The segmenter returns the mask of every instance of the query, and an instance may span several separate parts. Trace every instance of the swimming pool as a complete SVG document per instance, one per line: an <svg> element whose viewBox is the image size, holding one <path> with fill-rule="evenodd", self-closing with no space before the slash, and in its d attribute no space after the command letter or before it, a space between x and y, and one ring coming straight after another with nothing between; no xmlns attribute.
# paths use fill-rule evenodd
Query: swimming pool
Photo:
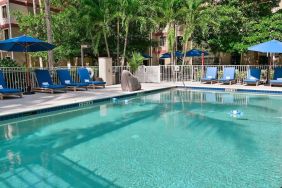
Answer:
<svg viewBox="0 0 282 188"><path fill-rule="evenodd" d="M142 95L123 99L111 100L84 107L47 113L4 122L0 127L0 187L118 187L245 187L282 187L282 95L255 95L251 94L197 91L182 89L172 89L156 93Z"/></svg>

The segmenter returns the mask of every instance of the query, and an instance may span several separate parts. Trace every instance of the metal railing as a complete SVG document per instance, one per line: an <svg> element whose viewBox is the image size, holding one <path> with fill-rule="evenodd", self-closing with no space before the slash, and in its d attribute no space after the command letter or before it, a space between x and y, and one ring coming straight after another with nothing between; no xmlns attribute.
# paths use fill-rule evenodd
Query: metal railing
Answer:
<svg viewBox="0 0 282 188"><path fill-rule="evenodd" d="M269 78L273 78L274 68L277 67L282 67L282 65L271 66L265 65L204 65L206 66L198 65L160 65L159 69L160 71L160 78L156 78L155 80L159 80L162 82L170 82L193 81L200 81L204 77L207 67L218 67L218 78L222 78L224 68L229 67L234 67L236 70L236 79L237 83L242 83L243 80L247 78L247 73L250 68L258 68L262 70L261 76L261 80L266 80L268 71L270 74ZM29 75L31 86L35 87L38 85L35 77L34 70L40 68L33 68L27 69L23 67L0 67L4 75L8 87L13 88L17 88L21 89L25 92L28 85L28 77ZM129 66L113 66L112 73L113 78L114 76L114 84L119 84L121 79L121 75L123 70L130 70ZM53 81L55 84L59 84L58 77L56 71L58 69L67 68L69 67L56 67L56 68L49 70ZM71 67L69 69L73 80L77 82L79 81L79 78L77 72L78 67ZM99 66L93 66L91 67L94 72L94 77L98 77L99 73Z"/></svg>
<svg viewBox="0 0 282 188"><path fill-rule="evenodd" d="M23 90L21 91L26 91L29 84L33 88L38 86L38 85L34 71L34 70L39 69L43 69L41 68L35 68L37 67L26 69L28 68L20 67L0 67L4 75L7 86L7 87L12 88L17 88ZM59 69L69 69L72 78L74 82L79 82L79 78L77 72L78 67L70 67L72 68L64 67L57 67L49 70L52 80L54 84L59 84L59 81L58 76L56 70ZM99 73L99 70L97 66L93 67L89 67L94 71L94 77L98 77ZM29 78L29 83L28 81Z"/></svg>
<svg viewBox="0 0 282 188"><path fill-rule="evenodd" d="M161 81L164 82L170 82L191 81L199 81L204 77L207 67L217 67L218 73L218 78L221 78L223 76L223 72L224 68L230 67L234 67L236 71L235 78L237 83L241 83L243 80L247 78L247 74L249 69L254 68L258 68L262 70L261 73L261 80L266 80L267 78L267 73L269 69L270 71L270 78L273 78L274 68L278 67L282 67L282 65L269 66L267 65L203 65L205 66L199 65L167 65L162 65L160 71L161 69Z"/></svg>

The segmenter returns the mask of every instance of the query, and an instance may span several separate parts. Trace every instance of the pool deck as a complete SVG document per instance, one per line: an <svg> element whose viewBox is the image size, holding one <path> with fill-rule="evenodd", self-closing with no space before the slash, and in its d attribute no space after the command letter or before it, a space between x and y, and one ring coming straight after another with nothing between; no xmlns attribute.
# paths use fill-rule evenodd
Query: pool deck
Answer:
<svg viewBox="0 0 282 188"><path fill-rule="evenodd" d="M114 97L127 95L133 93L137 93L145 91L151 91L168 88L172 88L178 86L184 86L182 82L175 82L177 83L169 82L163 83L142 83L142 90L135 92L122 92L120 85L107 86L103 89L96 89L94 90L90 89L87 91L76 91L78 92L69 91L66 93L49 94L47 93L37 93L33 95L26 95L22 98L5 98L4 100L0 100L0 117L15 114L27 112L65 105L69 104L73 104L77 103ZM282 92L282 87L271 87L262 85L258 86L229 85L215 84L202 84L198 82L185 82L185 87L195 87L216 88L231 89L235 90L240 89L252 90L261 91L277 91Z"/></svg>

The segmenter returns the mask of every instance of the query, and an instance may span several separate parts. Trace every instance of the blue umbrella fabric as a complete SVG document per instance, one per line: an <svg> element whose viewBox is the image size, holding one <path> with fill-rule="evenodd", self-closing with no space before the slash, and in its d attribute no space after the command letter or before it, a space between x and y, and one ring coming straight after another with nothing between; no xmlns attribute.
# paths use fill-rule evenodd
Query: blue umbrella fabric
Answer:
<svg viewBox="0 0 282 188"><path fill-rule="evenodd" d="M147 59L149 59L153 57L147 54L143 53L142 52L142 56Z"/></svg>
<svg viewBox="0 0 282 188"><path fill-rule="evenodd" d="M162 54L163 55L159 58L163 59L167 58L171 58L171 53L166 53ZM175 56L179 58L182 58L183 56L183 54L179 51L175 51Z"/></svg>
<svg viewBox="0 0 282 188"><path fill-rule="evenodd" d="M282 53L282 42L281 42L277 40L272 40L270 41L269 41L255 45L248 48L249 51L252 51L266 53Z"/></svg>
<svg viewBox="0 0 282 188"><path fill-rule="evenodd" d="M40 40L29 36L24 35L19 37L11 38L6 40L0 41L0 50L7 51L19 52L23 52L25 53L26 65L28 68L27 61L27 52L31 52L48 51L54 49L56 46L46 42ZM31 87L30 76L29 72L26 72L27 76L27 84L28 82L27 90L26 94L32 94L35 92L31 92Z"/></svg>
<svg viewBox="0 0 282 188"><path fill-rule="evenodd" d="M202 50L193 49L191 50L186 52L186 56L189 57L193 57L202 56ZM205 56L208 55L208 52L204 51L204 54Z"/></svg>
<svg viewBox="0 0 282 188"><path fill-rule="evenodd" d="M165 53L163 54L162 54L160 58L162 59L171 58L171 54L169 53Z"/></svg>
<svg viewBox="0 0 282 188"><path fill-rule="evenodd" d="M24 35L19 37L11 38L6 40L0 41L0 50L6 51L23 52L31 52L46 51L54 49L56 46L46 42L40 40L29 36Z"/></svg>

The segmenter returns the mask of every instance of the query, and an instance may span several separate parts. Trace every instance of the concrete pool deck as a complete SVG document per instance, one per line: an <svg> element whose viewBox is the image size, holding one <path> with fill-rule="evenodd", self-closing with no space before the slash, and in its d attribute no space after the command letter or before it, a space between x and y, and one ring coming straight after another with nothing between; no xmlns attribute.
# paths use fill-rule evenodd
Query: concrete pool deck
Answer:
<svg viewBox="0 0 282 188"><path fill-rule="evenodd" d="M76 91L78 92L69 91L66 93L58 93L54 94L46 93L37 93L33 95L26 95L22 98L15 98L13 97L3 99L5 100L0 100L0 117L15 114L27 112L65 105L72 104L89 101L102 99L126 95L133 93L137 93L145 91L151 91L168 88L172 88L178 86L184 86L182 82L175 82L177 83L169 82L165 82L163 83L142 83L142 90L135 92L122 92L120 85L116 85L108 86L103 89L99 89L84 91ZM241 89L261 91L267 91L282 92L282 87L271 87L262 85L258 86L229 85L215 84L202 84L198 82L185 82L185 87L196 87L215 88L230 89L234 90Z"/></svg>

